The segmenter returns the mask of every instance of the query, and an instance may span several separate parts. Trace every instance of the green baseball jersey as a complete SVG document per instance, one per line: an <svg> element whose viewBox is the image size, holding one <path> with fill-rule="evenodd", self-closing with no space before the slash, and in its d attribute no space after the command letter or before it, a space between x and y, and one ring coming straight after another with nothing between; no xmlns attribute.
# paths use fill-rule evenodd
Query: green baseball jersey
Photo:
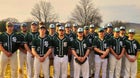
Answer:
<svg viewBox="0 0 140 78"><path fill-rule="evenodd" d="M129 37L125 35L122 37L120 37L124 39L123 40L129 39L127 38Z"/></svg>
<svg viewBox="0 0 140 78"><path fill-rule="evenodd" d="M87 34L89 35L83 37L87 40L88 40L90 48L92 46L93 36L91 34Z"/></svg>
<svg viewBox="0 0 140 78"><path fill-rule="evenodd" d="M38 37L39 33L37 32L28 32L25 36L24 43L26 43L29 47L31 50L32 40Z"/></svg>
<svg viewBox="0 0 140 78"><path fill-rule="evenodd" d="M108 39L104 38L102 41L101 39L97 37L97 39L96 37L93 41L93 45L92 43L93 47L95 47L103 51L107 51L105 50L109 48L109 43ZM100 56L103 55L95 51L95 55L96 54ZM104 58L108 58L108 54L107 56Z"/></svg>
<svg viewBox="0 0 140 78"><path fill-rule="evenodd" d="M57 36L54 36L52 40L53 45L54 49L54 55L56 55L60 56L60 57L68 54L68 51L71 46L71 43L68 37L65 36L63 39L61 39Z"/></svg>
<svg viewBox="0 0 140 78"><path fill-rule="evenodd" d="M125 48L128 55L136 55L139 49L140 49L140 45L138 41L134 39L135 40L130 40L126 39L125 42Z"/></svg>
<svg viewBox="0 0 140 78"><path fill-rule="evenodd" d="M97 32L92 32L94 33L90 33L90 34L92 37L93 38L99 37L98 36Z"/></svg>
<svg viewBox="0 0 140 78"><path fill-rule="evenodd" d="M32 48L35 48L36 51L39 56L44 56L49 49L50 48L52 47L52 42L50 37L48 36L44 36L46 37L42 38L38 36L37 38L33 39L32 44Z"/></svg>
<svg viewBox="0 0 140 78"><path fill-rule="evenodd" d="M66 34L65 32L65 34L70 40L71 41L72 41L77 37L71 32L70 34Z"/></svg>
<svg viewBox="0 0 140 78"><path fill-rule="evenodd" d="M113 33L107 33L106 32L105 39L110 39L113 35Z"/></svg>
<svg viewBox="0 0 140 78"><path fill-rule="evenodd" d="M109 40L110 46L114 51L117 55L120 55L122 51L122 47L123 49L125 45L124 46L124 42L123 38L119 37L120 38L111 37Z"/></svg>
<svg viewBox="0 0 140 78"><path fill-rule="evenodd" d="M13 53L16 52L16 51L19 47L20 42L18 34L14 32L13 33L9 35L9 34L5 32L1 34L0 37L0 44L2 44L3 48L9 52Z"/></svg>
<svg viewBox="0 0 140 78"><path fill-rule="evenodd" d="M73 40L71 49L75 50L77 55L83 57L86 53L87 49L91 48L90 47L89 42L88 40L84 38L85 39L81 40L77 39Z"/></svg>
<svg viewBox="0 0 140 78"><path fill-rule="evenodd" d="M20 42L20 47L23 49L25 49L24 45L25 39L25 35L27 35L22 32L20 32L18 33L19 37L21 44Z"/></svg>

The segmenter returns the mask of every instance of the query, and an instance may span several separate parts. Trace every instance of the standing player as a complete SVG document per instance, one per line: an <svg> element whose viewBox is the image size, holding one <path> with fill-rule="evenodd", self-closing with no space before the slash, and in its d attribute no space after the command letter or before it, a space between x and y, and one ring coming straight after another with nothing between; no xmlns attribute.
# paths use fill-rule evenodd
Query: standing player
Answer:
<svg viewBox="0 0 140 78"><path fill-rule="evenodd" d="M123 40L129 39L128 38L128 36L126 36L126 28L123 26L121 26L120 29L120 37L124 39ZM124 71L125 65L125 57L126 59L125 55L125 53L122 58L122 63L121 67L122 65L121 70L121 77L123 78L125 73L125 69Z"/></svg>
<svg viewBox="0 0 140 78"><path fill-rule="evenodd" d="M31 25L31 32L27 33L25 36L25 40L24 44L25 48L27 51L27 78L32 78L33 76L33 68L34 56L33 56L31 48L32 44L32 40L38 37L39 34L37 28L38 28L38 24L36 22L32 22Z"/></svg>
<svg viewBox="0 0 140 78"><path fill-rule="evenodd" d="M54 36L53 40L54 54L54 78L67 78L67 73L68 59L68 51L70 47L70 43L71 45L69 38L68 39L65 35L65 30L63 26L60 26L58 29L58 35L56 36Z"/></svg>
<svg viewBox="0 0 140 78"><path fill-rule="evenodd" d="M92 48L91 51L89 55L89 68L90 66L89 71L90 69L89 73L90 77L95 75L94 74L95 67L94 64L95 66L94 58L95 60L94 55L94 50ZM95 27L94 24L91 24L89 27L89 31L91 38L90 36L90 40L91 46L95 37L96 38L98 35L95 31Z"/></svg>
<svg viewBox="0 0 140 78"><path fill-rule="evenodd" d="M3 32L0 37L0 48L1 52L0 63L0 78L4 78L4 74L6 70L6 65L7 67L8 62L10 62L11 74L11 78L16 78L16 73L17 75L16 71L17 73L17 54L16 52L19 47L19 39L17 34L13 31L14 27L13 23L9 22L7 22L6 25L6 32Z"/></svg>
<svg viewBox="0 0 140 78"><path fill-rule="evenodd" d="M74 78L79 78L80 76L80 72L82 72L82 74L83 78L88 78L89 76L89 65L88 56L90 51L88 39L87 41L84 37L83 30L83 28L78 28L77 33L77 39L76 39L72 42L72 46L71 50L72 48L72 53L74 56Z"/></svg>
<svg viewBox="0 0 140 78"><path fill-rule="evenodd" d="M44 74L44 78L49 78L49 54L51 53L51 49L52 45L51 38L47 35L46 34L46 29L44 25L40 25L39 30L39 36L32 41L32 52L35 57L34 60L34 78L38 78L40 73L41 67L42 65L42 69Z"/></svg>
<svg viewBox="0 0 140 78"><path fill-rule="evenodd" d="M136 78L137 70L137 65L138 51L140 49L140 45L137 40L134 39L135 31L134 29L129 29L128 34L128 39L125 40L125 46L126 52L125 53L126 57L125 62L125 73L124 78L130 78L128 77L135 78Z"/></svg>
<svg viewBox="0 0 140 78"><path fill-rule="evenodd" d="M76 37L76 35L74 35L71 31L71 24L67 23L65 25L65 35L71 40L69 41L73 41ZM74 72L73 68L74 70L73 65L73 57L70 49L69 51L71 52L67 52L70 53L68 55L69 59L68 57L70 64L70 72L72 78L74 76Z"/></svg>
<svg viewBox="0 0 140 78"><path fill-rule="evenodd" d="M49 36L51 39L52 40L55 35L55 25L54 24L50 24L49 27ZM50 66L54 65L53 64L54 56L54 49L52 49L52 51L49 57L50 59Z"/></svg>
<svg viewBox="0 0 140 78"><path fill-rule="evenodd" d="M98 37L93 40L93 46L95 53L95 73L94 78L100 78L100 71L102 68L102 78L106 78L107 69L108 59L109 47L109 43L107 39L106 40L104 36L104 32L103 28L99 28L98 33Z"/></svg>
<svg viewBox="0 0 140 78"><path fill-rule="evenodd" d="M122 59L122 58L124 54L125 49L124 46L124 42L123 37L122 39L119 35L120 33L120 29L118 28L114 28L114 34L113 32L114 36L112 37L111 37L109 41L110 41L110 53L111 51L109 58L110 59L109 62L110 62L109 65L110 63L109 68L109 78L120 78L121 67Z"/></svg>
<svg viewBox="0 0 140 78"><path fill-rule="evenodd" d="M27 51L24 46L24 42L25 36L27 32L27 24L26 23L22 23L20 28L21 30L21 32L19 32L19 37L21 42L19 50L17 54L18 54L18 78L24 78L24 72L23 74L24 68L24 63L26 63L27 59L27 54L26 56L27 52Z"/></svg>

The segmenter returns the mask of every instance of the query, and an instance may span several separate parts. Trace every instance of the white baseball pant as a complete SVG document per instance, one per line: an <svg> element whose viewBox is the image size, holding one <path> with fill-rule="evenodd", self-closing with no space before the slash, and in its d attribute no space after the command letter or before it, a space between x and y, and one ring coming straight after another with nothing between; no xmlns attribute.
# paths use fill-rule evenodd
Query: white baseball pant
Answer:
<svg viewBox="0 0 140 78"><path fill-rule="evenodd" d="M125 60L126 56L124 55L123 55L122 59L121 70L121 74L120 72L121 77L124 77L125 72L124 67L125 69Z"/></svg>
<svg viewBox="0 0 140 78"><path fill-rule="evenodd" d="M34 78L39 78L40 70L41 72L41 68L42 66L43 75L44 73L44 78L49 78L49 57L46 58L44 62L40 62L38 58L35 57L34 62Z"/></svg>
<svg viewBox="0 0 140 78"><path fill-rule="evenodd" d="M109 64L109 78L116 78L120 78L121 66L122 59L118 60L111 54L110 55L109 60L110 58L109 62L110 66ZM116 77L114 77L114 76L115 76Z"/></svg>
<svg viewBox="0 0 140 78"><path fill-rule="evenodd" d="M106 78L107 70L108 59L107 58L103 59L99 57L101 56L98 55L95 55L95 73L94 78L100 78L100 71L102 67L102 78Z"/></svg>
<svg viewBox="0 0 140 78"><path fill-rule="evenodd" d="M54 57L54 78L67 78L67 74L68 62L68 56L64 55L64 57L58 57L57 55L55 56Z"/></svg>
<svg viewBox="0 0 140 78"><path fill-rule="evenodd" d="M89 55L89 76L91 77L94 72L95 68L94 70L95 66L94 65L95 63L95 59L94 61L95 57L94 59L95 55L94 57L94 51L92 50Z"/></svg>
<svg viewBox="0 0 140 78"><path fill-rule="evenodd" d="M80 65L77 63L76 64L75 58L74 56L74 78L79 78L80 76L80 71L82 73L82 77L84 78L88 78L89 76L89 64L88 57L84 64Z"/></svg>
<svg viewBox="0 0 140 78"><path fill-rule="evenodd" d="M17 52L18 64L18 78L24 78L24 63L26 63L27 59L27 54L23 53L22 51L18 50Z"/></svg>
<svg viewBox="0 0 140 78"><path fill-rule="evenodd" d="M0 67L0 78L4 78L4 73L5 73L8 62L10 63L11 73L11 78L16 78L17 70L17 52L13 53L11 57L7 57L3 52L1 52L0 63L1 64Z"/></svg>
<svg viewBox="0 0 140 78"><path fill-rule="evenodd" d="M128 77L135 78L136 78L137 70L137 60L134 61L136 62L130 62L126 57L125 60L125 73L124 78L130 78ZM136 56L134 56L128 55L133 58L134 57Z"/></svg>
<svg viewBox="0 0 140 78"><path fill-rule="evenodd" d="M70 66L70 77L73 78L74 76L74 63L73 65L74 59L74 58L73 54L71 59Z"/></svg>
<svg viewBox="0 0 140 78"><path fill-rule="evenodd" d="M34 58L33 58L31 53L27 52L27 78L32 78L33 76L33 68Z"/></svg>

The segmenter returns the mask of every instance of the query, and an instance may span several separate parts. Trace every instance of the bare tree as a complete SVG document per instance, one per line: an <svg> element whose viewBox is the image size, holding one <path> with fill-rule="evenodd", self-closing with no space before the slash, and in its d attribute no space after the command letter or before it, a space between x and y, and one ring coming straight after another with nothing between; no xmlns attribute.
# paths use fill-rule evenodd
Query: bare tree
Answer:
<svg viewBox="0 0 140 78"><path fill-rule="evenodd" d="M71 14L71 18L70 19L71 21L75 21L77 23L81 25L87 25L91 24L100 25L101 21L102 23L101 15L99 14L99 10L94 7L92 0L80 0L79 5L77 5L73 12Z"/></svg>
<svg viewBox="0 0 140 78"><path fill-rule="evenodd" d="M36 3L31 12L31 15L35 17L38 21L44 21L46 25L47 22L51 22L57 20L58 17L56 13L54 13L53 8L50 2L42 1L38 2L40 3Z"/></svg>

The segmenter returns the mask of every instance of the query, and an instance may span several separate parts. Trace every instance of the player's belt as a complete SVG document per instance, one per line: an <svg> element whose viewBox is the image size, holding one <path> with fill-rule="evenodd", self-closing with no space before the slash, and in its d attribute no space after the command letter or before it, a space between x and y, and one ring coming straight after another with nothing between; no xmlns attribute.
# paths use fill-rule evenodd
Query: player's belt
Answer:
<svg viewBox="0 0 140 78"><path fill-rule="evenodd" d="M68 56L66 55L54 55L61 58L63 58L64 56Z"/></svg>

